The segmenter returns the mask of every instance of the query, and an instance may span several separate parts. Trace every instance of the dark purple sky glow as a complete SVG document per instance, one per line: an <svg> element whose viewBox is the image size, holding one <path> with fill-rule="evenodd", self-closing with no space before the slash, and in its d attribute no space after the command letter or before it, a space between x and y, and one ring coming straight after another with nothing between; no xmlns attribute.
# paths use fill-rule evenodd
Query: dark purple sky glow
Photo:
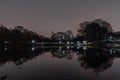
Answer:
<svg viewBox="0 0 120 80"><path fill-rule="evenodd" d="M46 36L50 36L52 29L54 32L61 31L71 30L75 33L76 33L80 23L87 20L88 22L97 18L101 18L107 21L112 25L114 30L120 30L120 0L0 0L0 24L2 24L6 26L11 27L19 25L24 26L29 29L37 32Z"/></svg>

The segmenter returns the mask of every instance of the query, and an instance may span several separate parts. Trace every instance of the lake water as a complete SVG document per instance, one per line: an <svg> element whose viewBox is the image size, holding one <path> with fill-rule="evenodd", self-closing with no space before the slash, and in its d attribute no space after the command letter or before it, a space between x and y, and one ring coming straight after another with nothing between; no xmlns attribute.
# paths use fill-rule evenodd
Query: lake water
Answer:
<svg viewBox="0 0 120 80"><path fill-rule="evenodd" d="M115 47L95 48L88 48L86 47L82 48L76 47L78 48L72 47L73 48L67 47L68 48L64 47L65 48L59 47L54 47L50 48L46 47L47 48L32 47L28 47L24 48L20 47L11 47L5 46L0 48L0 79L3 80L119 80L120 78L120 51L119 47Z"/></svg>

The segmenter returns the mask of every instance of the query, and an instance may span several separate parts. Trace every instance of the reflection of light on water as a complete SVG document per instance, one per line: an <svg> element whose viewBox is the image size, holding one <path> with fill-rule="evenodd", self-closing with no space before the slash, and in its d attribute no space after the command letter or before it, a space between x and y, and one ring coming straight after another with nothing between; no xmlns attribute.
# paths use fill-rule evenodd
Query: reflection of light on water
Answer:
<svg viewBox="0 0 120 80"><path fill-rule="evenodd" d="M32 47L32 51L36 50L34 49L36 48Z"/></svg>
<svg viewBox="0 0 120 80"><path fill-rule="evenodd" d="M67 46L66 45L67 49L73 48L73 46Z"/></svg>
<svg viewBox="0 0 120 80"><path fill-rule="evenodd" d="M77 42L77 46L80 46L80 42L78 40Z"/></svg>
<svg viewBox="0 0 120 80"><path fill-rule="evenodd" d="M73 48L73 46L70 47Z"/></svg>
<svg viewBox="0 0 120 80"><path fill-rule="evenodd" d="M71 42L67 41L67 45L71 44L69 43Z"/></svg>
<svg viewBox="0 0 120 80"><path fill-rule="evenodd" d="M79 50L81 46L81 45L80 41L77 41L77 49Z"/></svg>
<svg viewBox="0 0 120 80"><path fill-rule="evenodd" d="M70 46L67 46L67 49L70 49Z"/></svg>
<svg viewBox="0 0 120 80"><path fill-rule="evenodd" d="M59 44L62 44L62 41L59 41Z"/></svg>
<svg viewBox="0 0 120 80"><path fill-rule="evenodd" d="M83 49L86 50L87 48L88 47L84 46Z"/></svg>
<svg viewBox="0 0 120 80"><path fill-rule="evenodd" d="M73 44L73 42L70 43Z"/></svg>
<svg viewBox="0 0 120 80"><path fill-rule="evenodd" d="M62 53L65 53L65 50L63 50Z"/></svg>
<svg viewBox="0 0 120 80"><path fill-rule="evenodd" d="M80 47L80 46L78 46L77 48L79 51Z"/></svg>
<svg viewBox="0 0 120 80"><path fill-rule="evenodd" d="M7 50L6 46L4 49Z"/></svg>
<svg viewBox="0 0 120 80"><path fill-rule="evenodd" d="M60 45L59 47L60 51L62 48Z"/></svg>
<svg viewBox="0 0 120 80"><path fill-rule="evenodd" d="M111 49L109 50L111 54L113 54L117 52L113 49Z"/></svg>
<svg viewBox="0 0 120 80"><path fill-rule="evenodd" d="M6 44L9 42L7 41L3 42Z"/></svg>

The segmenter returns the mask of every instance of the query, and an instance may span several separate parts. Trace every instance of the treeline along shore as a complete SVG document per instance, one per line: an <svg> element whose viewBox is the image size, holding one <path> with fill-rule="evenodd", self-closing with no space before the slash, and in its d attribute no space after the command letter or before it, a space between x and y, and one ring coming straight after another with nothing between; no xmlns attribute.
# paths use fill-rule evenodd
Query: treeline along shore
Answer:
<svg viewBox="0 0 120 80"><path fill-rule="evenodd" d="M46 46L73 46L90 45L99 44L99 43L104 45L106 43L119 43L120 39L120 33L119 31L115 32L113 30L111 25L107 22L102 19L96 19L92 21L85 21L79 24L79 26L77 32L78 32L75 36L71 30L69 30L65 32L56 32L52 31L50 37L46 37L43 35L41 35L35 32L25 28L22 26L16 26L13 28L12 29L3 25L0 26L0 44L3 45L14 45L18 46L25 45L23 46L27 45L31 45Z"/></svg>

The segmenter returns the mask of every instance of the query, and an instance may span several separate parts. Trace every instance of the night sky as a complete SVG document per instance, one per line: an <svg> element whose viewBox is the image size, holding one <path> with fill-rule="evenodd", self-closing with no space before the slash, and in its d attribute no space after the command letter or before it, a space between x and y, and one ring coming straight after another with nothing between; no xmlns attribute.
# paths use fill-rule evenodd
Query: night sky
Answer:
<svg viewBox="0 0 120 80"><path fill-rule="evenodd" d="M101 18L107 21L112 25L114 30L120 30L120 0L0 0L0 24L2 24L8 27L13 27L19 25L24 26L29 29L37 32L46 36L50 36L51 35L51 31L57 32L58 31L62 31L71 30L75 33L76 33L80 23L84 21L90 21L99 18Z"/></svg>

